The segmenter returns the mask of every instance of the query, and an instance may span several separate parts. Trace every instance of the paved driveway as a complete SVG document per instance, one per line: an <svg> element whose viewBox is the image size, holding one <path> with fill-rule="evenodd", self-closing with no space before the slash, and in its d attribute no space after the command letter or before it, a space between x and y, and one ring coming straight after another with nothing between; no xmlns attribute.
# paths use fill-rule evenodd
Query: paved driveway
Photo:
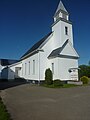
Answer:
<svg viewBox="0 0 90 120"><path fill-rule="evenodd" d="M90 86L86 87L67 88L65 89L55 89L47 88L36 86L32 86L28 84L24 84L26 85L23 85L12 88L7 89L2 92L3 99L8 108L8 109L12 116L13 120L90 120Z"/></svg>

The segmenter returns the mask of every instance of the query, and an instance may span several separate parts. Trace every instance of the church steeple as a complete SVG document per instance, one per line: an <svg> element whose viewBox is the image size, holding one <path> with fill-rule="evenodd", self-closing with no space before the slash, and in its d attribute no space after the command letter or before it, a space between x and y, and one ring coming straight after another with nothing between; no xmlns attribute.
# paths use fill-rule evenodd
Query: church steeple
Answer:
<svg viewBox="0 0 90 120"><path fill-rule="evenodd" d="M60 1L55 13L54 18L54 23L52 25L52 31L54 35L54 36L56 39L55 38L55 43L54 43L55 45L57 40L58 41L57 44L57 49L60 45L61 47L68 39L72 44L73 46L73 34L72 23L69 19L69 14L65 7L64 6L62 2L63 1Z"/></svg>
<svg viewBox="0 0 90 120"><path fill-rule="evenodd" d="M66 20L69 20L69 14L65 7L64 6L62 2L63 1L60 1L54 16L54 22L55 22L60 18L62 18Z"/></svg>
<svg viewBox="0 0 90 120"><path fill-rule="evenodd" d="M58 7L56 11L56 13L60 10L64 11L64 12L68 13L62 2L63 1L60 1Z"/></svg>

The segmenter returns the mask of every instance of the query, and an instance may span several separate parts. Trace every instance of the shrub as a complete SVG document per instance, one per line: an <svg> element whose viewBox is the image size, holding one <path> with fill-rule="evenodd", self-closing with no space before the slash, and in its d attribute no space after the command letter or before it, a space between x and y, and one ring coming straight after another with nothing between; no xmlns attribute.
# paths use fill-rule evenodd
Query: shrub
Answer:
<svg viewBox="0 0 90 120"><path fill-rule="evenodd" d="M55 87L63 86L62 80L61 82L58 78L57 80L54 80L53 83Z"/></svg>
<svg viewBox="0 0 90 120"><path fill-rule="evenodd" d="M53 84L53 78L52 71L50 69L46 69L45 74L45 82L48 86L49 85Z"/></svg>
<svg viewBox="0 0 90 120"><path fill-rule="evenodd" d="M83 83L84 84L88 84L89 80L89 78L85 76L81 77L80 79Z"/></svg>

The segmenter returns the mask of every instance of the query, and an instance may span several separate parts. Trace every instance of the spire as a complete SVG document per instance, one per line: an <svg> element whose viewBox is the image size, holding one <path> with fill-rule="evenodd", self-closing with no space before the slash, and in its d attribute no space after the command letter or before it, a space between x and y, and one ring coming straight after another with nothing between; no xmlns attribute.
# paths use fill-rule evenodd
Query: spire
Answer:
<svg viewBox="0 0 90 120"><path fill-rule="evenodd" d="M56 15L60 10L66 12L68 15L68 12L64 6L61 0L60 1L58 7L55 13Z"/></svg>
<svg viewBox="0 0 90 120"><path fill-rule="evenodd" d="M54 15L54 22L56 22L58 20L63 19L68 21L69 19L69 14L65 7L64 6L62 2L63 1L60 1L56 11Z"/></svg>

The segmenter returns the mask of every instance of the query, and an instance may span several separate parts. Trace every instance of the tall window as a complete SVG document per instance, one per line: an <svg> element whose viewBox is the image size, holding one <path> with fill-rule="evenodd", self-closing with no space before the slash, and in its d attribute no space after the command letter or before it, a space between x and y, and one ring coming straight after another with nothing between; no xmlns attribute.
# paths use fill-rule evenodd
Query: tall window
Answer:
<svg viewBox="0 0 90 120"><path fill-rule="evenodd" d="M29 62L29 76L30 74L30 60Z"/></svg>
<svg viewBox="0 0 90 120"><path fill-rule="evenodd" d="M52 63L52 72L54 75L54 63Z"/></svg>
<svg viewBox="0 0 90 120"><path fill-rule="evenodd" d="M35 60L33 60L33 74L35 74Z"/></svg>
<svg viewBox="0 0 90 120"><path fill-rule="evenodd" d="M65 35L68 35L68 27L65 27Z"/></svg>
<svg viewBox="0 0 90 120"><path fill-rule="evenodd" d="M23 63L22 65L22 77L23 75Z"/></svg>
<svg viewBox="0 0 90 120"><path fill-rule="evenodd" d="M25 76L26 74L27 64L25 62Z"/></svg>

